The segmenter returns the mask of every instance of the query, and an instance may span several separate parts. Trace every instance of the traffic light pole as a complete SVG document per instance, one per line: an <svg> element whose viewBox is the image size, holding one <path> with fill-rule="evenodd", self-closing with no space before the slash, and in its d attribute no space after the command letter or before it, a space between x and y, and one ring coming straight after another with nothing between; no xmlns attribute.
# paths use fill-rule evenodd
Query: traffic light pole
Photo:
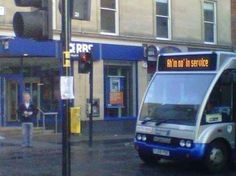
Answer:
<svg viewBox="0 0 236 176"><path fill-rule="evenodd" d="M94 105L93 98L93 58L91 55L91 70L89 76L90 92L90 102L91 110L89 114L89 147L92 147L93 143L93 103Z"/></svg>
<svg viewBox="0 0 236 176"><path fill-rule="evenodd" d="M70 99L63 100L63 108L62 127L62 172L62 176L70 176L71 174L71 161L70 142L70 116L69 111L70 105L70 101ZM71 36L71 27L70 8L70 0L62 0L62 29L61 38L63 53L62 52L63 61L63 63L65 59L70 59L70 55L66 55L69 53L69 47ZM62 74L65 76L69 76L70 74L70 67L67 66L62 68L63 72Z"/></svg>

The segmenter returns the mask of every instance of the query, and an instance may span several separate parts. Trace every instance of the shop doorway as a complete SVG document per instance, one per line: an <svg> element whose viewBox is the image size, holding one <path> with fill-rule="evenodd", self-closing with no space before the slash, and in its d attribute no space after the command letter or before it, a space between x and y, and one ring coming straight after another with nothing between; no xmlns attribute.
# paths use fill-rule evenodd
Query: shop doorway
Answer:
<svg viewBox="0 0 236 176"><path fill-rule="evenodd" d="M134 118L136 115L136 84L135 69L134 65L130 64L132 65L105 65L105 114L105 118L109 119L120 118Z"/></svg>

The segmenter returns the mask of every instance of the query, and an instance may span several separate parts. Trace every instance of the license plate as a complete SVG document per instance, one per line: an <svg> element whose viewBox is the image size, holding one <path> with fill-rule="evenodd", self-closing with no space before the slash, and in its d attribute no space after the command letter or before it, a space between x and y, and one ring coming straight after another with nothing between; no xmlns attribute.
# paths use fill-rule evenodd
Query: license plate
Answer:
<svg viewBox="0 0 236 176"><path fill-rule="evenodd" d="M170 156L170 152L168 150L154 149L153 150L153 154L155 154L165 156Z"/></svg>

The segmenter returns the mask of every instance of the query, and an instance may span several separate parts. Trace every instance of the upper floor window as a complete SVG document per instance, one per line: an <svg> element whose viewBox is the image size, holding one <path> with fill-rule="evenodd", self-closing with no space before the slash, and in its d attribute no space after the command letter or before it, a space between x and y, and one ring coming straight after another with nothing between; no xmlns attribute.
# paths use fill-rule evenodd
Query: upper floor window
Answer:
<svg viewBox="0 0 236 176"><path fill-rule="evenodd" d="M118 32L118 0L101 0L101 32L104 33L113 34L117 34Z"/></svg>
<svg viewBox="0 0 236 176"><path fill-rule="evenodd" d="M205 43L216 43L216 6L214 2L205 2L203 6L204 14L204 39Z"/></svg>
<svg viewBox="0 0 236 176"><path fill-rule="evenodd" d="M166 39L170 39L171 30L170 15L170 0L156 0L156 36L157 38Z"/></svg>
<svg viewBox="0 0 236 176"><path fill-rule="evenodd" d="M53 30L56 30L57 28L57 9L58 7L57 0L52 0L52 20Z"/></svg>

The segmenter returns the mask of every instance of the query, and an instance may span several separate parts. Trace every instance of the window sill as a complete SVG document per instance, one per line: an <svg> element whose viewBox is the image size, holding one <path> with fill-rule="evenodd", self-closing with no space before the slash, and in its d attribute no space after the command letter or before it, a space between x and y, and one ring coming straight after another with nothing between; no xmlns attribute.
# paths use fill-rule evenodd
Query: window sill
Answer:
<svg viewBox="0 0 236 176"><path fill-rule="evenodd" d="M119 34L118 33L114 33L104 32L100 32L101 35L105 35L114 36L118 36Z"/></svg>
<svg viewBox="0 0 236 176"><path fill-rule="evenodd" d="M218 43L214 42L204 42L204 44L212 45L216 45Z"/></svg>
<svg viewBox="0 0 236 176"><path fill-rule="evenodd" d="M164 38L156 37L157 41L158 40L170 41L172 39L170 38Z"/></svg>

